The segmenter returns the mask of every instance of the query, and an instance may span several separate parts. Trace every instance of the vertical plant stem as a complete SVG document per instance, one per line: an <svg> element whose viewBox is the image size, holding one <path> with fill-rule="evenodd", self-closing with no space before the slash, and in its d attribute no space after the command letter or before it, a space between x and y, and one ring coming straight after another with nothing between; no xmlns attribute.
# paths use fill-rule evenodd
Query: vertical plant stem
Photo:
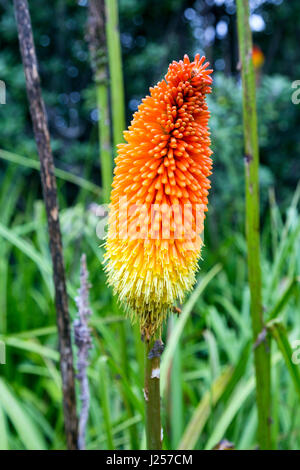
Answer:
<svg viewBox="0 0 300 470"><path fill-rule="evenodd" d="M110 195L112 179L112 157L111 146L110 123L108 91L107 62L106 37L105 28L105 0L90 0L89 5L88 32L88 37L90 53L90 58L95 80L96 88L97 106L99 114L98 124L98 128L100 155L101 174L102 180L102 199L104 203L108 203L110 199Z"/></svg>
<svg viewBox="0 0 300 470"><path fill-rule="evenodd" d="M106 31L108 51L110 76L112 109L113 127L113 139L114 147L123 141L123 132L125 128L125 117L124 94L124 89L122 69L122 61L119 30L118 11L118 0L105 0L106 12Z"/></svg>
<svg viewBox="0 0 300 470"><path fill-rule="evenodd" d="M255 79L252 58L252 38L249 23L249 5L248 0L237 0L237 10L238 32L243 91L243 110L245 154L246 202L246 228L248 255L248 272L251 300L251 311L254 342L254 356L256 375L256 393L258 416L258 442L261 449L271 449L271 401L270 368L270 341L268 335L261 341L257 341L258 337L264 330L264 324L261 291L260 242L259 213L259 178L258 174L259 158L255 88Z"/></svg>
<svg viewBox="0 0 300 470"><path fill-rule="evenodd" d="M100 155L103 194L102 195L102 201L109 204L112 180L112 157L110 135L110 125L108 103L108 88L106 83L101 83L97 82L96 85L97 101L97 105L99 112L98 131L99 135Z"/></svg>
<svg viewBox="0 0 300 470"><path fill-rule="evenodd" d="M162 434L160 410L160 367L161 341L154 338L145 342L145 363L144 392L146 412L146 430L147 450L160 450L162 446Z"/></svg>
<svg viewBox="0 0 300 470"><path fill-rule="evenodd" d="M41 177L43 192L47 215L50 246L53 268L53 277L55 289L55 301L56 307L62 381L65 428L68 449L77 449L77 421L76 410L75 379L71 339L71 330L66 287L59 216L57 197L56 181L54 173L54 165L44 103L42 98L37 61L27 0L14 0L14 4L19 40L25 75L27 92L34 132L41 165Z"/></svg>

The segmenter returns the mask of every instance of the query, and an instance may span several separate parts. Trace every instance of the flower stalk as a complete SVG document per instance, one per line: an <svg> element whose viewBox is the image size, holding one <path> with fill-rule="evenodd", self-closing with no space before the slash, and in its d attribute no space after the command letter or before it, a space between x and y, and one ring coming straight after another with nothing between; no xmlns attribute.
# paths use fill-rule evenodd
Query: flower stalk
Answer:
<svg viewBox="0 0 300 470"><path fill-rule="evenodd" d="M144 394L146 414L146 430L147 450L161 450L163 435L161 424L160 405L160 357L163 349L163 345L160 339L155 339L155 338L145 342L145 371Z"/></svg>
<svg viewBox="0 0 300 470"><path fill-rule="evenodd" d="M248 254L248 272L251 301L251 311L254 347L254 356L256 379L256 395L258 415L258 440L259 446L262 450L271 449L271 406L270 373L270 340L265 334L263 340L257 340L264 328L261 288L260 246L259 229L259 157L255 87L255 79L252 55L252 38L249 23L249 0L237 0L237 11L238 33L243 92L243 111L245 155L246 203L246 230Z"/></svg>
<svg viewBox="0 0 300 470"><path fill-rule="evenodd" d="M156 450L162 447L162 434L160 414L160 356L163 348L160 336L163 322L169 313L173 312L177 301L183 302L186 293L192 289L203 243L201 238L207 206L212 164L208 124L209 114L205 96L211 92L211 70L204 57L197 54L192 62L186 54L179 62L172 62L164 79L158 83L142 101L128 129L124 134L125 143L119 144L112 186L108 233L106 241L105 266L108 281L134 323L138 322L141 335L145 342L144 363L144 393L145 399L147 448Z"/></svg>
<svg viewBox="0 0 300 470"><path fill-rule="evenodd" d="M125 128L125 115L124 92L124 88L122 68L122 60L119 29L118 10L118 0L105 0L106 28L106 32L108 53L110 77L111 98L111 102L113 126L113 139L114 147L124 141L123 136L123 131Z"/></svg>

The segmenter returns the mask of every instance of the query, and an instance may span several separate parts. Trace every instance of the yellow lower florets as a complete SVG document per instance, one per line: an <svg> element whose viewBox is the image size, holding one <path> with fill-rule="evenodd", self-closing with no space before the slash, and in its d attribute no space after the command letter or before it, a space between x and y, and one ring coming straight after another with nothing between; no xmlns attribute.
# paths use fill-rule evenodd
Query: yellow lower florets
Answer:
<svg viewBox="0 0 300 470"><path fill-rule="evenodd" d="M195 273L197 269L197 260L200 255L199 249L195 252L190 251L177 259L170 256L170 249L167 253L157 244L152 254L140 244L140 249L136 254L136 242L113 240L108 239L106 246L106 264L105 268L109 285L113 287L114 294L118 295L120 301L125 307L133 322L139 321L141 333L147 338L151 337L161 326L168 313L174 306L177 301L183 302L186 293L191 290L195 282Z"/></svg>

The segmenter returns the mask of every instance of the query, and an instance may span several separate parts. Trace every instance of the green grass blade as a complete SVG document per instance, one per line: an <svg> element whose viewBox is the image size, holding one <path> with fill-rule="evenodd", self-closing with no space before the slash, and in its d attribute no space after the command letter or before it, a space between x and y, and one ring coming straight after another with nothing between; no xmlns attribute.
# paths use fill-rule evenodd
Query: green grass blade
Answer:
<svg viewBox="0 0 300 470"><path fill-rule="evenodd" d="M8 241L19 249L31 259L39 268L41 270L48 274L52 273L51 267L49 263L47 263L37 250L27 241L23 239L16 235L12 229L9 229L0 223L0 235Z"/></svg>
<svg viewBox="0 0 300 470"><path fill-rule="evenodd" d="M239 359L235 367L232 375L220 399L223 403L227 403L234 390L236 386L244 375L246 371L250 356L251 351L252 341L248 340L239 355Z"/></svg>
<svg viewBox="0 0 300 470"><path fill-rule="evenodd" d="M58 168L55 168L54 170L56 177L68 182L72 183L76 185L93 193L99 197L101 193L101 189L93 183L69 172ZM0 158L7 161L32 169L39 171L40 169L40 161L25 157L0 149Z"/></svg>
<svg viewBox="0 0 300 470"><path fill-rule="evenodd" d="M239 450L245 450L249 449L252 443L255 442L255 437L257 426L257 413L255 407L253 407L242 430L242 433L240 438L236 445L236 449Z"/></svg>
<svg viewBox="0 0 300 470"><path fill-rule="evenodd" d="M1 211L1 220L4 225L8 225L12 217L15 213L16 206L20 195L23 189L23 179L21 181L16 169L8 169L1 183L0 203ZM1 281L0 298L0 332L5 334L7 326L7 300L8 280L9 264L10 248L8 244L2 241L0 244L0 277Z"/></svg>
<svg viewBox="0 0 300 470"><path fill-rule="evenodd" d="M268 322L269 322L274 319L279 315L286 305L289 300L292 296L296 290L297 284L299 284L299 280L296 278L290 279L284 291L279 299L275 305L270 312L268 318Z"/></svg>
<svg viewBox="0 0 300 470"><path fill-rule="evenodd" d="M204 396L195 410L189 423L187 426L182 438L178 447L179 450L193 450L200 435L206 423L211 411L211 407L216 405L216 404L223 393L232 376L232 369L230 368L225 371L216 379L211 388Z"/></svg>
<svg viewBox="0 0 300 470"><path fill-rule="evenodd" d="M0 450L7 450L9 449L8 438L8 433L7 422L6 417L3 410L1 406L1 400L0 403Z"/></svg>
<svg viewBox="0 0 300 470"><path fill-rule="evenodd" d="M272 336L275 340L280 351L284 359L285 363L295 387L295 389L300 399L300 377L299 366L293 362L292 358L293 356L293 351L290 344L287 334L286 330L283 324L278 321L275 321L268 324L267 327L270 332Z"/></svg>
<svg viewBox="0 0 300 470"><path fill-rule="evenodd" d="M237 413L240 409L246 400L255 389L255 381L253 376L249 381L245 383L241 383L237 388L214 429L214 430L206 444L205 450L209 450L213 448L221 439L225 437L225 433L228 427Z"/></svg>
<svg viewBox="0 0 300 470"><path fill-rule="evenodd" d="M20 402L13 394L10 389L0 377L0 390L1 404L17 432L19 437L27 450L42 450L47 449L42 435L24 410Z"/></svg>
<svg viewBox="0 0 300 470"><path fill-rule="evenodd" d="M255 389L255 379L253 375L247 382L244 381L239 383L238 387L236 387L235 391L228 402L223 412L214 428L214 430L206 444L205 449L206 450L212 449L222 438L225 438L225 434L229 426L246 401ZM271 360L271 365L272 367L278 363L281 359L280 354L273 354Z"/></svg>
<svg viewBox="0 0 300 470"><path fill-rule="evenodd" d="M54 334L56 334L57 330L56 324L52 326L49 326L25 331L21 331L17 333L14 333L13 337L15 338L30 339L36 338L40 336L44 336Z"/></svg>
<svg viewBox="0 0 300 470"><path fill-rule="evenodd" d="M106 357L102 357L99 361L100 383L100 398L105 427L106 431L107 441L107 450L113 450L114 448L112 424L110 413L109 391L108 374L107 370Z"/></svg>
<svg viewBox="0 0 300 470"><path fill-rule="evenodd" d="M279 285L282 271L282 268L285 264L287 259L293 255L295 251L295 247L299 244L300 226L300 220L297 221L295 226L291 230L287 221L286 225L287 229L290 232L286 235L283 234L280 243L272 268L272 271L268 281L268 285L266 295L266 301L271 303L274 293Z"/></svg>
<svg viewBox="0 0 300 470"><path fill-rule="evenodd" d="M207 344L208 350L209 361L210 369L210 373L213 380L220 375L220 362L217 343L214 334L209 330L204 330L203 335Z"/></svg>
<svg viewBox="0 0 300 470"><path fill-rule="evenodd" d="M25 351L32 353L35 353L41 356L41 357L51 359L55 361L59 361L59 353L56 351L45 346L43 346L33 341L20 339L15 337L4 337L4 341L7 347L8 346Z"/></svg>
<svg viewBox="0 0 300 470"><path fill-rule="evenodd" d="M169 340L162 357L161 366L161 395L164 395L166 388L167 374L175 351L187 321L195 304L202 293L211 280L219 273L222 268L221 264L217 264L201 279L190 296L183 309L179 319L176 321L173 332L172 331L172 336Z"/></svg>
<svg viewBox="0 0 300 470"><path fill-rule="evenodd" d="M50 261L46 260L33 246L32 244L17 235L13 230L8 228L4 226L0 222L0 235L21 251L33 261L41 272L45 280L46 284L49 288L53 295L52 271L52 267ZM68 293L71 298L75 298L77 294L76 290L71 283L67 281L67 285Z"/></svg>

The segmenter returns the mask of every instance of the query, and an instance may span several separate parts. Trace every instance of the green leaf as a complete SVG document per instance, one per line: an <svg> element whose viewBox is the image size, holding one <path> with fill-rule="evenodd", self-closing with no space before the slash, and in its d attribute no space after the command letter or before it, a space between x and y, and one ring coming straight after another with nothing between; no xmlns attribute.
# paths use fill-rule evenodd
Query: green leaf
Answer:
<svg viewBox="0 0 300 470"><path fill-rule="evenodd" d="M209 330L206 330L202 333L208 346L209 360L211 377L214 379L220 374L220 362L217 344L216 339L213 333Z"/></svg>
<svg viewBox="0 0 300 470"><path fill-rule="evenodd" d="M50 275L52 276L52 267L49 261L47 260L27 241L18 236L12 229L9 229L0 223L0 235L8 241L19 249L33 261L40 270L48 286L49 281L52 291L53 289L52 277L48 277ZM67 287L68 293L71 298L75 298L77 295L76 291L70 282L67 282Z"/></svg>
<svg viewBox="0 0 300 470"><path fill-rule="evenodd" d="M193 450L200 435L206 423L211 411L212 406L215 406L229 382L232 376L232 368L228 368L215 380L210 390L207 391L195 410L189 423L187 426L182 438L178 447L179 450Z"/></svg>
<svg viewBox="0 0 300 470"><path fill-rule="evenodd" d="M83 178L61 169L55 168L54 170L55 176L61 179L72 183L83 188L95 194L99 197L101 192L101 190L98 186L91 182ZM0 158L1 158L12 163L14 163L39 171L40 169L40 161L36 160L26 157L24 157L2 149L0 149Z"/></svg>
<svg viewBox="0 0 300 470"><path fill-rule="evenodd" d="M50 265L44 259L36 249L27 241L23 239L16 235L12 229L9 229L0 223L0 235L8 241L19 249L31 259L37 266L41 270L48 274L52 274L52 270Z"/></svg>
<svg viewBox="0 0 300 470"><path fill-rule="evenodd" d="M255 380L253 376L251 379L246 382L240 383L220 418L218 422L214 428L214 430L206 444L205 450L209 450L213 448L221 439L225 437L225 432L237 413L240 409L246 400L255 389Z"/></svg>
<svg viewBox="0 0 300 470"><path fill-rule="evenodd" d="M8 439L7 426L7 422L6 417L4 413L1 404L1 400L0 403L0 450L8 450L9 448Z"/></svg>
<svg viewBox="0 0 300 470"><path fill-rule="evenodd" d="M56 351L47 347L43 346L36 342L28 340L24 340L19 338L13 337L5 337L4 339L6 346L12 347L33 353L38 354L44 358L53 359L51 360L58 361L59 359L59 353Z"/></svg>
<svg viewBox="0 0 300 470"><path fill-rule="evenodd" d="M300 399L300 376L299 367L292 361L293 351L289 342L286 329L282 323L278 321L274 321L268 324L267 323L267 328L277 343L278 347L281 352L290 375L295 387L295 389L298 394Z"/></svg>
<svg viewBox="0 0 300 470"><path fill-rule="evenodd" d="M299 282L298 278L294 278L290 280L289 281L284 291L273 308L270 312L268 318L268 322L269 322L277 317L281 312L295 291L296 287Z"/></svg>
<svg viewBox="0 0 300 470"><path fill-rule="evenodd" d="M242 350L239 354L239 359L235 367L232 375L220 399L221 402L227 403L236 386L245 373L251 352L252 340L248 340Z"/></svg>
<svg viewBox="0 0 300 470"><path fill-rule="evenodd" d="M214 428L214 430L206 444L205 449L206 450L212 449L221 439L225 437L225 434L229 426L237 414L241 409L246 401L255 389L255 379L252 375L247 382L244 380L240 382L233 395L232 395L219 419ZM273 366L281 360L281 356L277 354L274 354L271 359L271 366Z"/></svg>
<svg viewBox="0 0 300 470"><path fill-rule="evenodd" d="M100 394L100 398L105 427L106 431L107 441L107 449L112 450L115 448L113 440L112 422L111 419L109 393L110 388L109 377L107 370L107 357L101 357L98 362L100 375L100 381L99 379L100 388L99 390Z"/></svg>

